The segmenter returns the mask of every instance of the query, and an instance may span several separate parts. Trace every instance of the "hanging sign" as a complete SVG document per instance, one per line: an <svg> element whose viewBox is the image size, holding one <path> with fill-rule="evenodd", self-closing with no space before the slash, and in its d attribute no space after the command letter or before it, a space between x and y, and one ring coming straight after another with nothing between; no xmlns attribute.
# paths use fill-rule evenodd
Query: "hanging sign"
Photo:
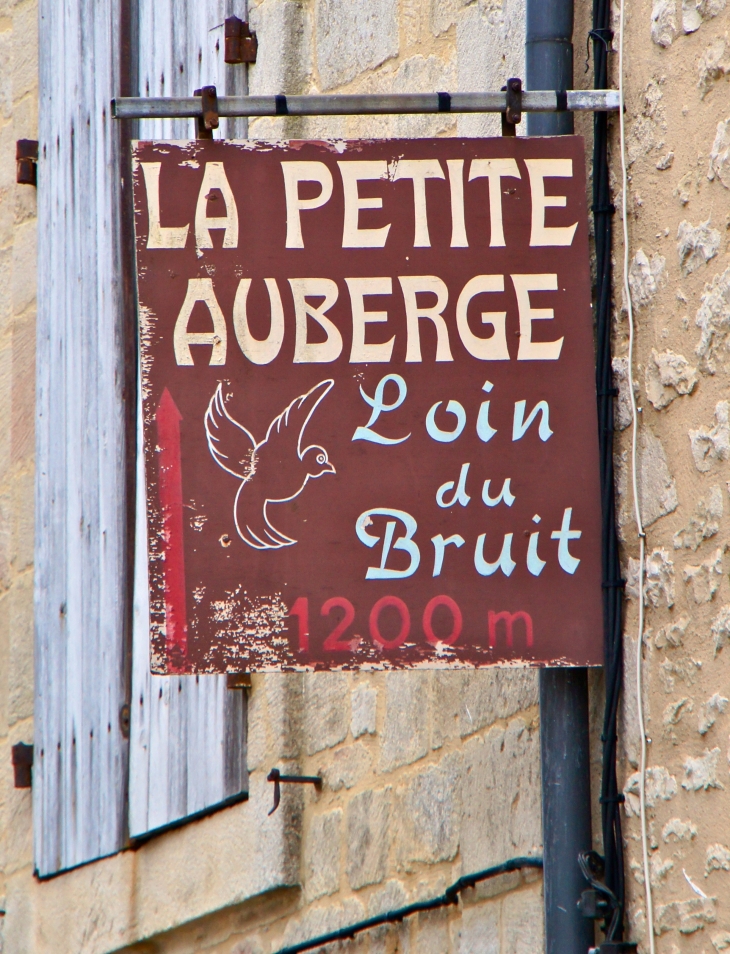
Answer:
<svg viewBox="0 0 730 954"><path fill-rule="evenodd" d="M305 142L139 142L135 147L134 176L153 672L208 672L351 668L472 667L500 664L596 665L602 661L599 473L584 151L579 137Z"/></svg>

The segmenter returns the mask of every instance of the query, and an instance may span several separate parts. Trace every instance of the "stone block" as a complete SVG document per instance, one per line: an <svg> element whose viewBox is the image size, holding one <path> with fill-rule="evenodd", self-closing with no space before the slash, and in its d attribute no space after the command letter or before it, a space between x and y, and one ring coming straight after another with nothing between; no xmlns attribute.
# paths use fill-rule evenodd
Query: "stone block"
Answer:
<svg viewBox="0 0 730 954"><path fill-rule="evenodd" d="M459 751L445 756L438 765L429 767L424 771L411 779L407 786L396 791L396 800L398 807L398 850L399 862L407 866L414 862L434 863L451 860L456 856L459 846L461 810L461 795L463 776L463 756Z"/></svg>
<svg viewBox="0 0 730 954"><path fill-rule="evenodd" d="M345 739L347 735L350 721L348 683L346 674L337 672L306 673L304 680L304 716L306 751L310 755L332 747Z"/></svg>
<svg viewBox="0 0 730 954"><path fill-rule="evenodd" d="M437 909L418 916L415 950L420 954L447 954L449 950L449 920L448 911L444 909Z"/></svg>
<svg viewBox="0 0 730 954"><path fill-rule="evenodd" d="M350 729L354 739L366 734L376 734L377 702L377 690L361 683L351 692L351 718Z"/></svg>
<svg viewBox="0 0 730 954"><path fill-rule="evenodd" d="M369 939L370 943L369 954L389 954L396 951L408 954L410 947L409 943L410 935L410 918L398 924L383 925L369 932ZM372 917L387 911L403 907L408 901L408 896L405 888L400 882L393 880L386 883L371 894L368 900L368 916Z"/></svg>
<svg viewBox="0 0 730 954"><path fill-rule="evenodd" d="M361 73L375 68L399 53L398 0L348 0L317 0L315 10L317 65L321 89L325 91L347 83Z"/></svg>
<svg viewBox="0 0 730 954"><path fill-rule="evenodd" d="M338 809L323 815L315 816L311 821L305 840L305 894L308 901L312 901L320 897L336 893L340 886L340 845L342 822L342 811Z"/></svg>
<svg viewBox="0 0 730 954"><path fill-rule="evenodd" d="M249 19L252 30L256 31L259 43L257 62L248 68L250 95L256 95L284 93L295 94L306 92L309 87L311 72L311 29L309 15L302 5L292 0L266 0L250 10Z"/></svg>
<svg viewBox="0 0 730 954"><path fill-rule="evenodd" d="M281 947L286 947L307 941L314 937L337 930L345 926L363 919L365 911L363 904L356 898L347 898L343 903L330 905L323 907L308 907L301 916L289 918L283 937L280 942L272 946L271 950L277 950Z"/></svg>
<svg viewBox="0 0 730 954"><path fill-rule="evenodd" d="M388 672L385 677L386 693L386 707L380 761L380 771L386 772L413 762L426 755L428 748L429 673L420 671Z"/></svg>
<svg viewBox="0 0 730 954"><path fill-rule="evenodd" d="M300 754L303 713L303 682L301 674L281 673L271 673L265 677L266 705L269 730L271 738L271 755L273 759L296 758Z"/></svg>
<svg viewBox="0 0 730 954"><path fill-rule="evenodd" d="M525 11L525 0L503 0L499 3L474 3L464 9L457 20L456 35L458 89L462 91L493 90L501 88L507 77L517 76L524 77ZM458 136L500 135L501 128L499 115L464 115L457 118ZM517 129L524 135L525 118Z"/></svg>
<svg viewBox="0 0 730 954"><path fill-rule="evenodd" d="M267 735L266 731L267 719L264 682L269 676L254 677L252 689L248 694L247 713L247 765L250 772L263 767L266 754L267 744Z"/></svg>
<svg viewBox="0 0 730 954"><path fill-rule="evenodd" d="M371 756L367 749L362 743L359 742L353 745L341 747L334 752L332 762L319 772L323 775L325 785L332 791L338 791L343 788L350 789L360 781L370 769L372 762Z"/></svg>
<svg viewBox="0 0 730 954"><path fill-rule="evenodd" d="M640 485L641 513L644 526L647 527L654 523L661 517L674 511L679 506L676 486L668 467L665 451L660 440L648 430L644 429L641 434L640 463L639 481Z"/></svg>
<svg viewBox="0 0 730 954"><path fill-rule="evenodd" d="M544 949L544 917L542 893L538 885L511 893L505 896L502 907L503 942L501 954L534 954Z"/></svg>
<svg viewBox="0 0 730 954"><path fill-rule="evenodd" d="M500 945L500 901L496 900L476 905L463 906L461 919L452 922L452 941L454 954L501 954Z"/></svg>
<svg viewBox="0 0 730 954"><path fill-rule="evenodd" d="M390 786L380 790L367 790L354 797L349 804L347 811L347 875L350 886L354 891L367 885L380 883L386 875L390 837L390 823L392 790Z"/></svg>
<svg viewBox="0 0 730 954"><path fill-rule="evenodd" d="M538 674L530 669L499 670L484 669L472 672L437 672L433 674L433 718L432 747L439 748L447 739L464 738L501 719L505 719L538 704Z"/></svg>
<svg viewBox="0 0 730 954"><path fill-rule="evenodd" d="M526 855L536 851L542 843L541 826L539 747L539 733L527 726L521 718L513 718L506 727L494 726L485 737L472 738L463 746L464 762L463 813L460 840L463 874L483 869L517 855Z"/></svg>

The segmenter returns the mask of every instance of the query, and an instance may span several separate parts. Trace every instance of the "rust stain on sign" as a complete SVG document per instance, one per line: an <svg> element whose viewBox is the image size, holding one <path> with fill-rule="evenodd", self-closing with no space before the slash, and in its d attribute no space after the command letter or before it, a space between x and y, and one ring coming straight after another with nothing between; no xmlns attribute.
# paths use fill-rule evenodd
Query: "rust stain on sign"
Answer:
<svg viewBox="0 0 730 954"><path fill-rule="evenodd" d="M583 143L578 137L276 143L137 143L134 168L153 672L206 672L338 668L462 667L523 664L594 665L602 662L599 480Z"/></svg>

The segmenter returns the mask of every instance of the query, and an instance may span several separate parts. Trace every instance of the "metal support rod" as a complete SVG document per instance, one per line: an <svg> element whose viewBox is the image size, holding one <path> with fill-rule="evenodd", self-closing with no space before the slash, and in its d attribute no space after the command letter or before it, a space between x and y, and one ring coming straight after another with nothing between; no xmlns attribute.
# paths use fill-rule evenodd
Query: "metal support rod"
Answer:
<svg viewBox="0 0 730 954"><path fill-rule="evenodd" d="M540 715L545 927L545 954L585 954L594 942L594 923L581 915L576 905L585 886L578 860L579 853L592 848L587 675L586 669L557 668L540 670ZM573 0L526 0L526 85L568 90L573 84ZM531 116L527 118L528 135L557 135L573 133L573 115L570 110Z"/></svg>
<svg viewBox="0 0 730 954"><path fill-rule="evenodd" d="M218 96L218 116L223 117L357 115L453 113L505 113L507 106L507 93L503 91L489 92L367 95L241 96ZM619 107L618 92L613 90L563 90L551 89L524 91L522 95L522 111L528 113L554 113L559 110L578 111L617 111ZM133 119L198 118L204 113L200 97L175 98L171 97L120 97L112 100L112 114L117 118Z"/></svg>

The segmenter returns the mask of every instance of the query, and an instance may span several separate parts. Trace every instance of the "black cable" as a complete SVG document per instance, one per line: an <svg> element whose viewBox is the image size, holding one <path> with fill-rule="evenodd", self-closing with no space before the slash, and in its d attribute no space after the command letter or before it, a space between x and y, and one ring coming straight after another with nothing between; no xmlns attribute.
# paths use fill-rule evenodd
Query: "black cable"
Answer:
<svg viewBox="0 0 730 954"><path fill-rule="evenodd" d="M618 913L611 921L607 931L607 941L623 940L625 900L624 865L621 823L621 797L618 791L616 764L617 750L617 720L623 673L622 622L623 596L616 522L614 469L613 465L614 393L611 339L612 315L612 206L609 181L608 154L608 113L595 112L594 117L593 187L593 206L597 275L595 299L596 347L601 495L602 499L602 547L606 698L602 738L603 746L601 800L605 886L615 899ZM608 88L608 65L610 26L610 0L593 0L593 21L594 89Z"/></svg>
<svg viewBox="0 0 730 954"><path fill-rule="evenodd" d="M542 857L516 857L496 866L477 873L461 877L442 894L432 899L418 902L375 916L321 936L280 949L276 954L297 954L341 940L351 939L357 934L385 924L401 922L405 918L414 914L456 904L460 893L466 889L474 887L477 883L502 874L525 868L543 868Z"/></svg>

